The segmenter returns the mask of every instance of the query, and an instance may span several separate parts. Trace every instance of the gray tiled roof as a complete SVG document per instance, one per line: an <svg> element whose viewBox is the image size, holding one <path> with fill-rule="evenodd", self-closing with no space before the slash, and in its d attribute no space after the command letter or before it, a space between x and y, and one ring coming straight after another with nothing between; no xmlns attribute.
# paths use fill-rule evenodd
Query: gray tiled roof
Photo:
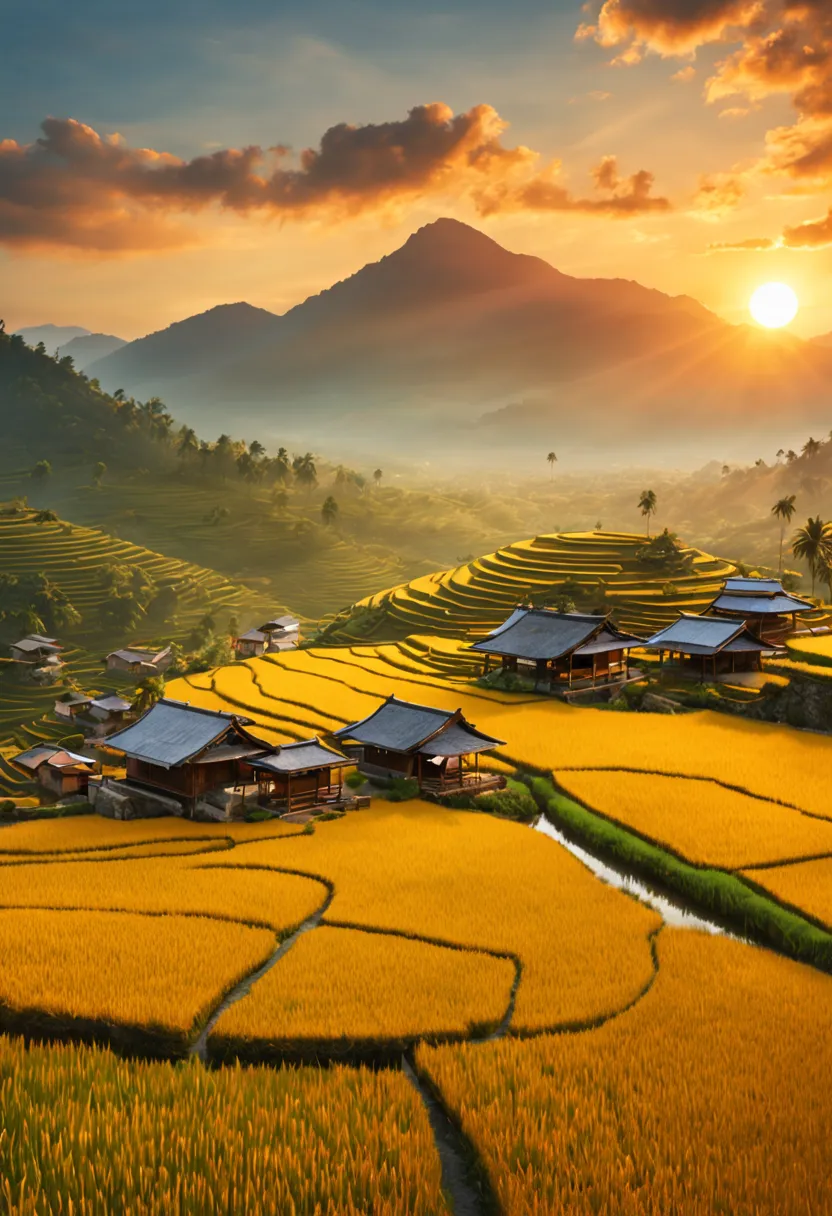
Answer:
<svg viewBox="0 0 832 1216"><path fill-rule="evenodd" d="M760 595L771 595L783 593L783 588L780 580L760 578L760 577L735 576L726 579L724 585L725 591L743 594Z"/></svg>
<svg viewBox="0 0 832 1216"><path fill-rule="evenodd" d="M717 611L724 611L751 616L756 616L798 613L813 610L813 605L785 592L770 596L756 597L744 594L732 594L724 592L713 601L712 608Z"/></svg>
<svg viewBox="0 0 832 1216"><path fill-rule="evenodd" d="M97 698L92 700L92 705L101 710L108 712L127 712L131 707L131 703L116 694L112 694Z"/></svg>
<svg viewBox="0 0 832 1216"><path fill-rule="evenodd" d="M89 757L74 753L55 745L37 745L13 757L13 762L32 770L37 770L42 764L47 763L51 764L57 760L55 767L68 767L79 763L88 766L94 766L97 762Z"/></svg>
<svg viewBox="0 0 832 1216"><path fill-rule="evenodd" d="M28 653L37 653L41 652L56 653L60 650L60 647L54 644L28 637L13 644L13 648Z"/></svg>
<svg viewBox="0 0 832 1216"><path fill-rule="evenodd" d="M676 622L647 639L643 644L647 649L663 649L694 655L712 656L725 650L738 649L765 651L771 649L754 636L747 628L744 621L683 613ZM740 646L733 644L741 640Z"/></svg>
<svg viewBox="0 0 832 1216"><path fill-rule="evenodd" d="M491 750L496 747L505 745L503 741L487 735L477 730L463 719L450 725L433 738L429 740L418 749L419 753L429 757L441 756L464 755Z"/></svg>
<svg viewBox="0 0 832 1216"><path fill-rule="evenodd" d="M532 660L547 660L559 658L586 646L604 629L613 637L617 633L604 616L575 613L563 613L548 609L520 609L515 610L504 624L483 639L473 644L471 649L482 653L495 654ZM621 634L622 648L641 644L638 639Z"/></svg>
<svg viewBox="0 0 832 1216"><path fill-rule="evenodd" d="M107 746L123 752L128 756L167 768L175 767L194 758L212 744L218 742L230 732L236 723L243 725L250 724L250 719L231 714L208 710L169 700L160 700L135 723L107 738Z"/></svg>
<svg viewBox="0 0 832 1216"><path fill-rule="evenodd" d="M350 760L339 752L325 746L316 738L284 745L275 751L251 762L254 769L262 769L284 774L351 764Z"/></svg>
<svg viewBox="0 0 832 1216"><path fill-rule="evenodd" d="M461 714L398 700L393 695L367 718L334 732L332 737L378 747L385 750L403 753L422 751L426 754L462 754L499 745L501 741L486 736L467 723ZM462 752L444 750L445 746L456 746L453 741L461 742L461 736L449 733L452 728L466 732L467 745ZM435 740L437 745L435 753L430 753L423 745ZM440 742L439 735L446 741Z"/></svg>

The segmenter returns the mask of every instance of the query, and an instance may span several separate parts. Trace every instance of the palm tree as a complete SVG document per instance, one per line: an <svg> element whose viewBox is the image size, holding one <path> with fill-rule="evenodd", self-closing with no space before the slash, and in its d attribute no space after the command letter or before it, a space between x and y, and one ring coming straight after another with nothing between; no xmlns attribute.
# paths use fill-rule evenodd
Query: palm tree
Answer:
<svg viewBox="0 0 832 1216"><path fill-rule="evenodd" d="M550 451L547 455L547 461L550 465L551 473L551 477L553 481L554 475L554 466L557 461L557 457L554 451Z"/></svg>
<svg viewBox="0 0 832 1216"><path fill-rule="evenodd" d="M816 456L820 451L822 447L822 442L810 437L802 447L802 454L807 457L812 458Z"/></svg>
<svg viewBox="0 0 832 1216"><path fill-rule="evenodd" d="M647 537L650 538L650 517L656 512L657 506L657 495L651 490L646 490L641 493L639 500L638 505L642 515L647 518Z"/></svg>
<svg viewBox="0 0 832 1216"><path fill-rule="evenodd" d="M832 563L832 524L823 522L819 514L816 518L810 517L805 525L797 530L792 542L792 551L794 556L805 561L810 570L812 578L812 597L814 597L816 576L821 573L825 565Z"/></svg>
<svg viewBox="0 0 832 1216"><path fill-rule="evenodd" d="M165 682L163 676L149 676L136 688L132 701L132 708L140 714L144 714L158 701L164 697L165 691Z"/></svg>
<svg viewBox="0 0 832 1216"><path fill-rule="evenodd" d="M200 444L197 435L193 428L183 425L178 433L178 441L176 449L177 455L185 461L199 454L200 450Z"/></svg>
<svg viewBox="0 0 832 1216"><path fill-rule="evenodd" d="M381 482L383 476L383 472L380 468L376 468L373 473L373 478L376 486L379 486Z"/></svg>
<svg viewBox="0 0 832 1216"><path fill-rule="evenodd" d="M272 463L272 469L276 480L284 484L289 480L291 473L291 465L288 452L284 447L280 447Z"/></svg>
<svg viewBox="0 0 832 1216"><path fill-rule="evenodd" d="M790 523L795 511L795 495L790 495L782 498L775 503L770 513L781 520L780 538L779 561L778 571L782 574L782 556L785 526Z"/></svg>
<svg viewBox="0 0 832 1216"><path fill-rule="evenodd" d="M339 507L337 502L333 496L328 496L322 505L321 510L321 514L322 520L325 526L330 526L336 522L339 514Z"/></svg>
<svg viewBox="0 0 832 1216"><path fill-rule="evenodd" d="M292 467L296 480L310 490L315 488L317 484L317 471L314 456L308 452L302 456L296 456L292 463Z"/></svg>
<svg viewBox="0 0 832 1216"><path fill-rule="evenodd" d="M249 453L253 460L258 460L265 456L266 449L262 443L255 439L249 445Z"/></svg>

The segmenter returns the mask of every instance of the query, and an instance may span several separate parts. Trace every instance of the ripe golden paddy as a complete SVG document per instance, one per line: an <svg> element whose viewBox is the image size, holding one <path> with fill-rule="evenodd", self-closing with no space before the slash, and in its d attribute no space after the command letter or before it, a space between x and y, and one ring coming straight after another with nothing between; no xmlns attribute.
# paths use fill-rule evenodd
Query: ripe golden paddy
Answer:
<svg viewBox="0 0 832 1216"><path fill-rule="evenodd" d="M649 936L661 923L657 913L603 884L563 848L525 826L477 813L451 810L414 800L400 804L380 803L340 820L316 824L313 836L241 846L223 857L223 864L273 865L325 876L334 884L335 895L327 914L328 920L423 935L464 946L508 952L520 957L523 968L512 1025L523 1029L591 1021L629 1003L653 975Z"/></svg>
<svg viewBox="0 0 832 1216"><path fill-rule="evenodd" d="M578 801L697 864L737 869L767 862L832 853L832 822L814 819L788 807L737 792L710 781L657 775L650 773L573 771L555 771L560 786Z"/></svg>
<svg viewBox="0 0 832 1216"><path fill-rule="evenodd" d="M346 1039L372 1040L453 1034L464 1036L477 1026L497 1027L506 1011L516 971L511 961L467 950L455 950L401 937L322 925L301 937L291 951L254 986L246 999L231 1006L218 1021L212 1039L303 1041Z"/></svg>
<svg viewBox="0 0 832 1216"><path fill-rule="evenodd" d="M302 828L276 820L257 824L231 823L214 824L194 822L188 819L167 817L123 822L91 814L50 820L43 820L10 825L0 830L0 857L24 854L40 855L97 852L158 844L167 846L171 842L211 843L224 840L269 838L298 834Z"/></svg>
<svg viewBox="0 0 832 1216"><path fill-rule="evenodd" d="M832 979L768 952L686 930L663 930L658 940L659 974L649 993L631 1009L595 1031L492 1043L418 1048L417 1061L437 1085L485 1161L503 1211L510 1216L543 1216L564 1210L579 1216L705 1216L718 1211L747 1216L776 1212L785 1216L832 1211L829 1145L832 1141L832 1106L828 1096L832 1043L824 1031L832 1004Z"/></svg>
<svg viewBox="0 0 832 1216"><path fill-rule="evenodd" d="M135 1216L214 1216L219 1212L263 1216L445 1216L449 1211L440 1188L441 1172L426 1113L418 1097L401 1073L334 1067L330 1069L204 1069L197 1061L178 1066L120 1060L105 1050L66 1046L24 1048L22 1040L0 1036L0 1208L6 1216L107 1216L120 1211Z"/></svg>
<svg viewBox="0 0 832 1216"><path fill-rule="evenodd" d="M301 923L323 902L327 892L318 881L294 875L222 866L233 853L224 853L210 866L187 857L157 858L109 861L100 860L54 864L15 864L0 868L0 906L48 907L108 911L130 911L159 914L186 913L242 921L282 931Z"/></svg>
<svg viewBox="0 0 832 1216"><path fill-rule="evenodd" d="M773 895L775 899L798 908L809 916L832 930L832 857L794 864L760 869L749 869L744 872L749 879Z"/></svg>
<svg viewBox="0 0 832 1216"><path fill-rule="evenodd" d="M276 946L273 932L201 917L145 916L128 913L87 912L0 908L0 1007L15 1013L37 1010L58 1017L84 1018L187 1033L218 1001L222 994L268 957Z"/></svg>

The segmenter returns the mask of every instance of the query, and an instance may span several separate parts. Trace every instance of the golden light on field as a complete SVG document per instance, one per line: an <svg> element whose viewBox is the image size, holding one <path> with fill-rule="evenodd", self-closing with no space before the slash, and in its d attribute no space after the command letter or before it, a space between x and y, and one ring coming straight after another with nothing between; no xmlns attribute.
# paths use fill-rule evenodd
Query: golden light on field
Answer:
<svg viewBox="0 0 832 1216"><path fill-rule="evenodd" d="M754 320L765 328L780 328L790 323L796 316L799 309L799 300L793 289L786 284L775 282L770 282L759 287L753 294L749 303L749 309Z"/></svg>

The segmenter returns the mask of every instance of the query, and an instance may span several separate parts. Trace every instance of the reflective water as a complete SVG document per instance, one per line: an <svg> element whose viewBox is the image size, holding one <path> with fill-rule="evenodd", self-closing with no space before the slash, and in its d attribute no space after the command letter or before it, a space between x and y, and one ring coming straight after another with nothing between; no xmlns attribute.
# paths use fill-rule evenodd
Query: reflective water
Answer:
<svg viewBox="0 0 832 1216"><path fill-rule="evenodd" d="M736 937L718 922L708 919L687 907L683 902L656 890L643 880L605 861L600 860L584 848L571 841L542 814L534 825L534 829L556 841L577 858L601 880L633 896L658 911L667 924L673 927L694 929L731 937Z"/></svg>

